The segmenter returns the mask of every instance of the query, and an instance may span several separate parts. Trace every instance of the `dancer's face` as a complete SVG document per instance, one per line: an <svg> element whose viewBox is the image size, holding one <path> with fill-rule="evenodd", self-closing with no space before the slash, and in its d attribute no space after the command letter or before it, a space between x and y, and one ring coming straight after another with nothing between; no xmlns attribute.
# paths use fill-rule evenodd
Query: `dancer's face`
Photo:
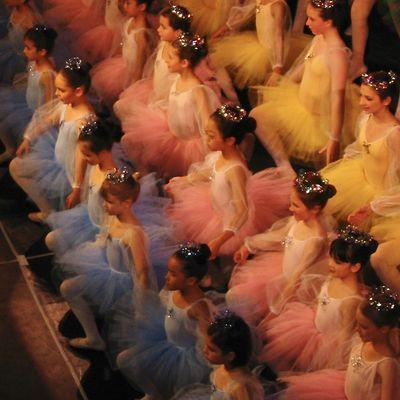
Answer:
<svg viewBox="0 0 400 400"><path fill-rule="evenodd" d="M83 94L82 88L73 88L69 83L67 79L60 73L55 77L56 95L59 100L65 104L70 104L74 102L77 98Z"/></svg>
<svg viewBox="0 0 400 400"><path fill-rule="evenodd" d="M170 73L182 73L189 65L189 64L188 60L181 60L178 53L177 49L176 49L172 46L168 46L165 53L164 59L167 65L168 69Z"/></svg>
<svg viewBox="0 0 400 400"><path fill-rule="evenodd" d="M136 17L145 10L145 5L143 4L138 4L136 0L124 0L123 5L123 10L125 14L126 15L130 17Z"/></svg>
<svg viewBox="0 0 400 400"><path fill-rule="evenodd" d="M170 24L170 22L168 18L164 16L160 15L159 20L159 26L157 30L158 33L161 41L171 42L177 39L177 38L181 32L180 30L175 30Z"/></svg>
<svg viewBox="0 0 400 400"><path fill-rule="evenodd" d="M333 257L329 257L329 271L330 275L336 278L343 279L344 279L351 275L356 273L360 270L361 266L359 263L353 265L353 264L346 262L340 262L336 261Z"/></svg>
<svg viewBox="0 0 400 400"><path fill-rule="evenodd" d="M372 87L365 85L361 85L360 92L360 99L359 103L363 110L364 111L369 114L375 114L385 108L389 106L391 99L390 97L382 100L377 93Z"/></svg>
<svg viewBox="0 0 400 400"><path fill-rule="evenodd" d="M390 330L389 326L384 326L380 327L376 326L373 321L363 314L360 307L358 307L356 314L357 330L359 335L363 342L373 341L381 339L383 336L387 335Z"/></svg>
<svg viewBox="0 0 400 400"><path fill-rule="evenodd" d="M306 10L307 14L307 19L306 24L310 29L314 35L316 35L323 34L326 30L326 29L332 25L332 21L328 20L327 21L323 20L320 14L320 10L319 9L312 6L313 5L308 5Z"/></svg>
<svg viewBox="0 0 400 400"><path fill-rule="evenodd" d="M106 197L105 195L103 206L108 215L113 216L117 216L122 214L125 212L127 207L129 208L129 203L128 201L124 201L119 198L116 196L109 193L107 193Z"/></svg>
<svg viewBox="0 0 400 400"><path fill-rule="evenodd" d="M37 60L43 52L44 51L38 51L35 45L32 41L28 39L24 39L24 47L23 52L28 61L37 61Z"/></svg>
<svg viewBox="0 0 400 400"><path fill-rule="evenodd" d="M91 149L91 144L88 142L82 141L78 141L78 147L85 160L91 165L98 165L100 162L100 158L98 154L94 153Z"/></svg>
<svg viewBox="0 0 400 400"><path fill-rule="evenodd" d="M167 289L171 291L175 290L179 290L185 287L187 279L183 271L182 266L182 262L177 258L173 256L169 258L167 265L167 273L165 279L165 285Z"/></svg>
<svg viewBox="0 0 400 400"><path fill-rule="evenodd" d="M212 364L217 365L225 364L226 362L230 362L232 357L231 354L225 355L221 350L213 341L211 336L207 335L206 337L205 344L203 350L204 357L206 358L208 362Z"/></svg>
<svg viewBox="0 0 400 400"><path fill-rule="evenodd" d="M290 205L289 209L292 214L297 221L306 221L314 217L318 214L319 208L316 207L309 209L303 202L295 189L292 189L290 197Z"/></svg>
<svg viewBox="0 0 400 400"><path fill-rule="evenodd" d="M224 138L222 136L215 122L211 117L208 121L205 131L207 143L207 145L210 151L217 151L222 150L225 144Z"/></svg>

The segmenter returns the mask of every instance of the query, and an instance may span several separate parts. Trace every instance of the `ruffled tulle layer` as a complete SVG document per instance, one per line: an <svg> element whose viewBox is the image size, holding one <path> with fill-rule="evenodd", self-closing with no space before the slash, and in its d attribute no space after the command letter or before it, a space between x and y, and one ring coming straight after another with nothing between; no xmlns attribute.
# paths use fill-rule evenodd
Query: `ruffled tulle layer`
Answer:
<svg viewBox="0 0 400 400"><path fill-rule="evenodd" d="M217 42L213 46L212 55L212 59L216 66L223 68L227 68L231 73L236 86L243 88L250 85L261 84L266 80L267 75L271 70L271 65L269 55L267 50L258 40L256 32L247 31L236 35L226 37Z"/></svg>
<svg viewBox="0 0 400 400"><path fill-rule="evenodd" d="M122 124L123 130L125 134L122 140L127 153L133 160L137 161L140 166L145 169L155 170L162 175L169 177L185 175L190 165L203 160L206 153L205 146L200 137L195 137L189 140L179 139L169 130L166 113L162 110L156 107L147 106L140 106L140 103L136 102L135 112L128 117Z"/></svg>
<svg viewBox="0 0 400 400"><path fill-rule="evenodd" d="M247 187L247 194L249 213L249 217L239 231L220 248L220 255L232 255L241 245L245 237L264 231L276 221L288 214L288 201L292 183L291 179L280 174L278 169L267 169L250 177ZM176 184L171 186L171 194L174 200L173 205L167 210L169 218L176 226L176 236L183 240L193 240L200 243L207 243L222 233L223 227L222 214L213 207L210 183L200 183L195 185L183 184Z"/></svg>
<svg viewBox="0 0 400 400"><path fill-rule="evenodd" d="M193 17L192 28L198 34L202 36L210 36L226 23L228 19L230 10L232 6L236 5L236 0L216 0L212 1L184 0L180 0L178 3L188 9L192 13Z"/></svg>
<svg viewBox="0 0 400 400"><path fill-rule="evenodd" d="M125 83L127 80L128 69L123 57L114 57L112 58L108 58L95 66L92 72L92 78L93 86L101 100L107 104L112 105L118 98L121 92L123 91Z"/></svg>

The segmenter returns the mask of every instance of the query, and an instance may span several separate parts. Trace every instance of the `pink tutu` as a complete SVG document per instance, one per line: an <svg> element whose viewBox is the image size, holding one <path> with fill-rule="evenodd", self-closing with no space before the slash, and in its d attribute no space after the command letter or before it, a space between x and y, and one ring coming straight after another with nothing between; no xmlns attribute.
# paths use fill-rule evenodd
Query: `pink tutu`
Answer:
<svg viewBox="0 0 400 400"><path fill-rule="evenodd" d="M155 169L161 174L167 177L181 176L186 174L190 165L203 160L206 153L201 137L198 137L188 140L179 139L169 130L166 113L161 109L144 105L137 102L134 112L122 123L123 130L125 134L122 139L123 144L126 152L132 159L136 163L142 168L147 169Z"/></svg>
<svg viewBox="0 0 400 400"><path fill-rule="evenodd" d="M98 63L110 56L112 51L113 46L117 39L113 30L104 25L100 25L89 30L79 37L72 47L73 51L84 59L88 61L92 64Z"/></svg>
<svg viewBox="0 0 400 400"><path fill-rule="evenodd" d="M95 66L92 71L92 83L100 99L109 105L112 105L118 98L124 87L127 77L128 69L123 57L114 57L112 58L108 58Z"/></svg>
<svg viewBox="0 0 400 400"><path fill-rule="evenodd" d="M281 398L283 400L347 400L344 390L345 379L346 375L346 371L341 371L327 369L297 376L286 377L282 380L290 385L288 387L284 392Z"/></svg>
<svg viewBox="0 0 400 400"><path fill-rule="evenodd" d="M282 272L283 252L274 252L264 252L257 255L252 259L247 261L241 265L236 265L233 271L229 284L229 290L226 295L226 300L229 307L244 318L248 322L255 325L269 312L269 307L266 288L269 282L279 276Z"/></svg>
<svg viewBox="0 0 400 400"><path fill-rule="evenodd" d="M247 184L248 214L248 219L232 238L227 241L220 249L220 255L232 255L243 243L245 237L264 231L276 221L288 214L288 207L289 195L292 185L291 179L276 176L275 169L268 169L255 174L250 177ZM171 192L174 199L174 204L168 208L168 217L176 224L176 234L180 240L193 240L200 243L207 243L222 233L223 227L222 215L213 207L210 187L210 183L204 182L195 185L181 184L174 184L171 188Z"/></svg>
<svg viewBox="0 0 400 400"><path fill-rule="evenodd" d="M89 8L83 4L81 0L52 0L47 2L47 9L43 12L43 17L47 24L56 28L66 27L69 23L82 15L87 12Z"/></svg>

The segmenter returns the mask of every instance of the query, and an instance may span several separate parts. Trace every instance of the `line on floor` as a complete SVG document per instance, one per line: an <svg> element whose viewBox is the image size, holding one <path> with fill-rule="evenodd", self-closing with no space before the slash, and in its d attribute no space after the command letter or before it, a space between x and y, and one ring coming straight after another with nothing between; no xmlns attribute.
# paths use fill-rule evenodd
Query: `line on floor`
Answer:
<svg viewBox="0 0 400 400"><path fill-rule="evenodd" d="M26 259L24 255L18 254L18 253L7 233L1 220L0 223L0 229L4 236L11 251L15 256L21 272L38 309L48 329L53 340L67 367L70 372L73 379L83 399L84 400L89 400L83 388L72 364L70 361L58 339L53 326L43 308L43 306L40 301L31 282L28 277L28 271L26 267L22 264L20 260Z"/></svg>

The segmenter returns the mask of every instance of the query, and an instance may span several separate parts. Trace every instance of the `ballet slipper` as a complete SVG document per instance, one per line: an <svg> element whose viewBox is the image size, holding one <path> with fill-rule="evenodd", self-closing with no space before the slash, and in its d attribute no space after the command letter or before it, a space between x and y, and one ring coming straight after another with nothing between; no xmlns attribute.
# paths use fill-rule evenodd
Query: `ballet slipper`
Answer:
<svg viewBox="0 0 400 400"><path fill-rule="evenodd" d="M69 340L69 345L74 348L88 350L103 351L107 348L103 340L96 342L91 343L87 337L84 338L76 338Z"/></svg>
<svg viewBox="0 0 400 400"><path fill-rule="evenodd" d="M46 220L48 216L48 214L47 213L39 212L33 212L28 214L28 218L30 221L44 225L46 224Z"/></svg>

